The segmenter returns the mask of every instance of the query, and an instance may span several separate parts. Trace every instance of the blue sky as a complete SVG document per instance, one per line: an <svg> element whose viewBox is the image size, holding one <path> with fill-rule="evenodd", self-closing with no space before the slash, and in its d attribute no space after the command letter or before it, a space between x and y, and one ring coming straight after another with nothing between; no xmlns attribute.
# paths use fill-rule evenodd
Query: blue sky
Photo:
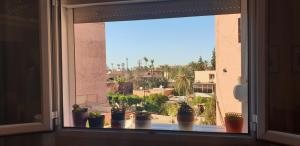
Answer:
<svg viewBox="0 0 300 146"><path fill-rule="evenodd" d="M154 61L155 66L166 64L173 65L182 65L187 64L192 61L197 61L200 55L204 59L208 59L211 57L211 53L215 45L214 16L204 16L200 17L194 17L176 18L164 19L142 20L130 21L106 22L105 28L106 34L106 44L107 64L110 68L112 62L115 68L117 64L125 63L128 57L129 67L137 66L137 61L145 57L156 60Z"/></svg>

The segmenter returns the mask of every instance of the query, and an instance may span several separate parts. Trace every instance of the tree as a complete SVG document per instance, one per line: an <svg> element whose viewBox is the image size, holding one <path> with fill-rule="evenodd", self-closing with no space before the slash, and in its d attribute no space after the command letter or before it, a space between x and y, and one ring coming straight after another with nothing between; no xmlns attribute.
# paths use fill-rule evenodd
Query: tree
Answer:
<svg viewBox="0 0 300 146"><path fill-rule="evenodd" d="M211 66L211 70L215 70L216 68L216 58L215 54L216 56L215 52L215 48L214 48L212 53L211 62L210 60Z"/></svg>
<svg viewBox="0 0 300 146"><path fill-rule="evenodd" d="M121 63L122 69L122 71L125 71L125 63Z"/></svg>
<svg viewBox="0 0 300 146"><path fill-rule="evenodd" d="M145 66L147 66L148 62L149 61L147 57L145 57L143 58L145 62Z"/></svg>
<svg viewBox="0 0 300 146"><path fill-rule="evenodd" d="M152 59L150 60L151 64L151 68L154 69L154 59Z"/></svg>
<svg viewBox="0 0 300 146"><path fill-rule="evenodd" d="M114 63L111 63L111 67L112 67L111 69L113 72L114 68Z"/></svg>
<svg viewBox="0 0 300 146"><path fill-rule="evenodd" d="M118 70L119 72L120 70L120 64L117 64Z"/></svg>
<svg viewBox="0 0 300 146"><path fill-rule="evenodd" d="M198 61L199 67L199 71L202 71L207 69L207 64L206 66L205 60L204 62L201 56L200 56Z"/></svg>
<svg viewBox="0 0 300 146"><path fill-rule="evenodd" d="M191 83L186 74L185 74L181 71L180 71L177 76L175 82L175 89L178 93L180 95L188 95L190 93L191 89Z"/></svg>

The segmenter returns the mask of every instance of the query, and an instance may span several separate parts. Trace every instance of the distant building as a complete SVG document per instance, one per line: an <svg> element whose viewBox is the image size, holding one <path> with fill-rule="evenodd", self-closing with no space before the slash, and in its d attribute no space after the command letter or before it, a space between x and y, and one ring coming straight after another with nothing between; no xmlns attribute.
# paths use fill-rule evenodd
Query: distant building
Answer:
<svg viewBox="0 0 300 146"><path fill-rule="evenodd" d="M207 97L212 97L212 96L215 92L215 86L216 86L215 82L216 72L214 71L195 71L195 80L193 84L193 87L194 93L196 96Z"/></svg>
<svg viewBox="0 0 300 146"><path fill-rule="evenodd" d="M200 83L215 83L216 71L196 71L194 72L195 74L195 83L199 82Z"/></svg>

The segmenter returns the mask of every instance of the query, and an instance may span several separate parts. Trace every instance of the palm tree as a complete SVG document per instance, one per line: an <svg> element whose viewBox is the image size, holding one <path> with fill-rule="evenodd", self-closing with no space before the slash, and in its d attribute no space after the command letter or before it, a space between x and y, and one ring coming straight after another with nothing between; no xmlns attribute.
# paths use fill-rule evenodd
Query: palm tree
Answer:
<svg viewBox="0 0 300 146"><path fill-rule="evenodd" d="M117 64L118 70L118 71L122 70L120 68L120 64Z"/></svg>
<svg viewBox="0 0 300 146"><path fill-rule="evenodd" d="M122 67L122 71L125 71L125 63L123 63L121 65Z"/></svg>
<svg viewBox="0 0 300 146"><path fill-rule="evenodd" d="M113 72L114 68L114 63L111 63L112 68L111 68Z"/></svg>
<svg viewBox="0 0 300 146"><path fill-rule="evenodd" d="M154 59L152 59L150 60L151 64L151 68L154 69Z"/></svg>
<svg viewBox="0 0 300 146"><path fill-rule="evenodd" d="M191 89L191 83L187 76L187 75L182 72L180 72L177 76L175 82L175 89L178 93L180 95L188 95L190 93Z"/></svg>
<svg viewBox="0 0 300 146"><path fill-rule="evenodd" d="M148 61L149 61L147 57L145 57L143 58L145 62L145 66L147 66Z"/></svg>

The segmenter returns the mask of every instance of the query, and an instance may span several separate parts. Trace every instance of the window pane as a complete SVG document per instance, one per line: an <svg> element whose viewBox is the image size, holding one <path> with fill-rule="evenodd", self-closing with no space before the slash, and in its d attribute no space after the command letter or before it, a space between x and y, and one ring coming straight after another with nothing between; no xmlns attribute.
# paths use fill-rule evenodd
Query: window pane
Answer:
<svg viewBox="0 0 300 146"><path fill-rule="evenodd" d="M71 111L68 116L72 118L74 127L105 128L149 129L160 130L177 130L190 131L247 133L247 120L242 121L247 115L248 103L242 103L233 96L234 87L239 84L242 75L241 54L241 45L238 39L238 20L240 14L225 15L144 20L86 23L74 23L74 63L75 87L69 94L75 93L75 97L70 97L69 101L75 101L71 104L63 104ZM232 129L225 129L225 113L235 113L228 114L230 123ZM77 104L75 108L70 107L74 104Z"/></svg>
<svg viewBox="0 0 300 146"><path fill-rule="evenodd" d="M40 57L39 28L40 30L39 17L39 0L29 0L25 1L21 0L5 0L1 1L0 10L0 125L8 124L29 123L39 121L41 117L41 89L40 68L41 64Z"/></svg>

